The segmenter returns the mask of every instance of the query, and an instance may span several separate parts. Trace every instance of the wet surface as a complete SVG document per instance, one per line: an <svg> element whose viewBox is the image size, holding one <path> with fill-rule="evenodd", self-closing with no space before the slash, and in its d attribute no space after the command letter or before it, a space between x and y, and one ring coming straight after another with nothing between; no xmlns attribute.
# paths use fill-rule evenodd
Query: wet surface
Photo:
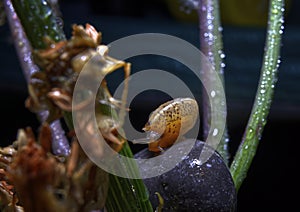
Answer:
<svg viewBox="0 0 300 212"><path fill-rule="evenodd" d="M164 200L164 206L163 211L217 211L221 212L230 211L235 211L236 205L236 191L228 168L224 162L221 156L210 147L206 146L204 142L197 141L189 154L175 167L171 170L159 176L146 179L144 181L149 191L150 200L154 208L159 204L155 192L158 192ZM142 150L135 155L136 158L146 158L151 157L151 153L146 150ZM200 153L204 151L212 155L203 165L200 158ZM192 142L191 141L183 141L177 144L178 146L178 151L184 150L184 145L187 145L186 142ZM163 163L156 168L160 169Z"/></svg>

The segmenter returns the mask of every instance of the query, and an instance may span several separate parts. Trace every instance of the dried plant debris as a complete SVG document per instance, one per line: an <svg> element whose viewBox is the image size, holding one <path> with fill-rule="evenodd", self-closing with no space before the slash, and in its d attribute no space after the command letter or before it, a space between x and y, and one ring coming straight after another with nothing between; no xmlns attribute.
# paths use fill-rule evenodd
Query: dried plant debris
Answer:
<svg viewBox="0 0 300 212"><path fill-rule="evenodd" d="M61 157L55 156L49 152L49 144L51 144L51 136L49 126L45 123L40 129L38 140L37 142L31 128L19 131L17 140L10 146L0 149L0 210L3 211L84 211L98 210L104 208L108 187L108 174L96 166L86 157L75 138L73 139L71 156L66 157Z"/></svg>
<svg viewBox="0 0 300 212"><path fill-rule="evenodd" d="M93 50L100 44L101 38L101 33L98 33L92 26L87 24L85 29L79 25L73 25L73 37L68 41L64 40L56 43L48 38L45 38L48 48L44 50L34 50L34 60L40 68L42 70L31 75L31 82L28 89L30 96L26 101L26 105L31 111L35 112L46 109L49 109L51 115L49 116L48 121L51 121L60 117L61 115L61 109L66 110L71 110L71 99L74 87L78 74L86 61L83 59L79 60L77 56L85 51L86 59L92 57L86 53Z"/></svg>
<svg viewBox="0 0 300 212"><path fill-rule="evenodd" d="M74 91L74 87L83 68L96 71L83 75L93 84L97 75L104 76L120 68L124 69L125 84L124 88L124 92L120 101L113 98L110 93L104 78L99 84L99 89L96 98L95 108L98 110L100 104L119 109L118 120L112 119L110 114L103 114L101 110L96 113L99 128L104 138L115 151L119 152L122 148L125 141L119 138L117 129L122 127L126 109L125 108L128 84L127 79L130 74L130 64L113 58L108 56L108 47L104 45L100 45L101 41L101 32L97 32L93 26L86 24L85 28L80 25L73 25L73 30L72 37L68 40L64 40L59 42L55 42L46 37L44 42L48 43L48 48L34 51L34 59L41 70L32 75L28 88L29 94L25 104L28 109L36 113L46 109L50 112L46 122L50 123L53 121L62 117L64 111L72 112L71 111L84 109L90 105L94 99L92 91L87 88L82 88L82 101L73 103L72 99ZM88 121L82 127L83 132L87 132ZM90 121L89 117L81 117L85 120Z"/></svg>
<svg viewBox="0 0 300 212"><path fill-rule="evenodd" d="M26 101L26 107L35 112L47 109L51 112L47 121L50 122L61 117L61 112L79 109L89 104L92 98L88 98L81 104L72 107L72 96L75 84L79 74L88 61L95 55L99 55L99 63L103 63L98 68L100 73L107 74L123 66L127 76L129 75L130 69L129 64L112 58L107 55L108 47L104 45L100 45L101 41L101 32L97 32L93 26L86 24L85 28L80 25L73 25L73 32L70 40L64 40L59 42L55 42L46 37L44 41L48 44L48 48L34 51L34 60L41 70L35 73L31 77L31 82L28 88L30 96ZM106 86L106 84L102 82L101 86ZM90 76L92 81L94 79Z"/></svg>

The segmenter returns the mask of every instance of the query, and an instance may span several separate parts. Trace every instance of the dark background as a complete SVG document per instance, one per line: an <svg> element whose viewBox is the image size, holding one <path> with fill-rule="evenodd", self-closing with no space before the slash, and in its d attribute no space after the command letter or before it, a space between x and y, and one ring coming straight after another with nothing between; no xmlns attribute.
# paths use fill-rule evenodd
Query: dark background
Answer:
<svg viewBox="0 0 300 212"><path fill-rule="evenodd" d="M286 17L281 56L281 65L271 111L258 150L251 167L238 195L238 211L289 211L295 208L300 208L298 203L299 179L298 169L299 155L299 141L298 132L300 124L300 85L299 61L300 33L299 17L297 13L299 9L299 1L292 1ZM124 36L144 32L157 32L175 35L199 46L197 22L182 22L173 16L164 1L155 0L151 1L141 1L133 0L127 1L115 0L95 1L76 1L66 0L59 3L64 22L64 29L69 37L72 23L82 24L90 23L103 33L103 42L108 43ZM230 151L233 156L243 134L255 95L262 59L266 30L264 26L223 22L223 32L224 50L226 55L225 82L228 111L228 124L230 139ZM8 26L0 26L0 59L1 126L0 136L2 146L14 141L18 129L28 126L38 129L39 125L34 115L24 107L24 101L27 96L27 90L24 78L16 56ZM167 97L158 93L148 92L136 98L131 107L130 117L133 124L137 129L141 129L149 114L156 106L165 101ZM160 68L182 74L174 61L169 61L164 58L150 57L130 59L133 65L133 72L149 68ZM187 73L183 78L190 82L192 88L200 99L197 87ZM144 146L134 146L132 151L137 151ZM117 82L112 82L112 90Z"/></svg>

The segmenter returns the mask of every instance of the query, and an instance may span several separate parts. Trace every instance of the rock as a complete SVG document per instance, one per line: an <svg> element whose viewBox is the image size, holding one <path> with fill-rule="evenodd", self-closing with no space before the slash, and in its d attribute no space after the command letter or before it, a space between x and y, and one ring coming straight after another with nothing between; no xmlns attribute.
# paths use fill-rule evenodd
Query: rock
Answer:
<svg viewBox="0 0 300 212"><path fill-rule="evenodd" d="M149 197L154 209L159 205L158 198L155 192L158 192L164 200L164 204L163 211L199 211L206 212L210 211L225 212L231 212L236 210L237 195L229 169L222 159L221 155L201 141L196 141L195 144L189 154L178 164L171 170L157 177L147 178L143 180L148 189L149 193ZM201 165L199 160L200 152L204 149L212 155L205 163ZM150 158L154 154L145 149L135 154L135 158ZM179 149L185 145L187 141L177 143Z"/></svg>

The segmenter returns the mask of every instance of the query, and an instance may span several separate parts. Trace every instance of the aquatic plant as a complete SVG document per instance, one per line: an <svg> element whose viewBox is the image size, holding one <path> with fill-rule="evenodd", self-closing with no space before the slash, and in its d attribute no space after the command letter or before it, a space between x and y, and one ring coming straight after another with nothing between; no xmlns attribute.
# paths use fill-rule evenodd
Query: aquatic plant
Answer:
<svg viewBox="0 0 300 212"><path fill-rule="evenodd" d="M255 155L264 127L266 124L277 80L277 74L280 63L280 55L281 39L284 29L284 13L285 9L283 0L274 0L269 2L268 22L265 46L260 78L255 99L250 117L241 142L239 147L230 166L230 170L234 180L237 191L246 177L248 170ZM219 0L182 0L183 7L192 10L197 10L199 18L200 40L200 50L207 56L224 83L224 72L225 64L223 60L225 57L222 40L222 28L220 20ZM208 99L204 93L202 102L204 113L204 136L208 135L210 115ZM217 150L222 155L225 160L229 159L228 150L229 135L226 128L225 132ZM205 70L202 75L206 75Z"/></svg>
<svg viewBox="0 0 300 212"><path fill-rule="evenodd" d="M16 142L0 151L1 172L0 179L0 205L2 210L33 211L55 211L59 210L76 211L84 211L99 210L104 208L109 211L153 211L155 207L159 212L163 207L162 195L157 194L159 201L156 206L151 205L147 190L147 186L156 184L138 179L122 178L104 171L98 167L85 155L77 141L73 126L71 110L86 106L91 101L88 94L84 94L82 104L72 106L72 94L79 72L86 63L86 59L96 54L102 59L101 72L108 74L120 68L124 68L124 79L130 75L130 64L107 56L106 47L101 44L101 33L88 24L83 26L74 25L72 37L67 40L62 29L58 11L48 1L28 0L30 1L4 0L4 5L15 43L21 65L28 84L29 97L26 101L26 106L38 116L42 124L38 138L34 136L30 128L20 131ZM223 167L223 162L230 167L230 173L237 192L245 178L257 149L268 116L277 79L277 73L280 62L280 49L283 26L284 0L271 0L269 8L269 18L264 58L261 70L261 76L253 108L239 148L230 164L228 151L229 133L226 129L214 157ZM223 61L225 56L222 44L222 30L219 14L219 0L199 0L197 1L185 1L186 7L198 10L200 31L200 48L212 64L222 81L225 65ZM96 114L99 121L99 127L106 141L114 150L127 157L133 157L130 147L113 124L118 123L122 128L123 118L125 111L126 91L120 103L112 99L108 88L104 80L97 95ZM207 97L203 94L202 108L204 112L204 137L208 135L210 115ZM166 197L171 202L165 203L167 208L174 209L180 209L180 205L175 206L177 197ZM128 171L138 173L137 164L124 164ZM68 138L63 131L60 122L61 118L65 121L69 129ZM234 192L229 194L233 201L225 210L235 210ZM183 172L182 167L178 166L174 172ZM198 162L194 160L193 166L198 166ZM204 148L200 142L197 148ZM71 147L68 141L71 137L72 142ZM214 101L220 101L217 96ZM168 175L161 177L168 179ZM35 199L33 204L31 197Z"/></svg>

